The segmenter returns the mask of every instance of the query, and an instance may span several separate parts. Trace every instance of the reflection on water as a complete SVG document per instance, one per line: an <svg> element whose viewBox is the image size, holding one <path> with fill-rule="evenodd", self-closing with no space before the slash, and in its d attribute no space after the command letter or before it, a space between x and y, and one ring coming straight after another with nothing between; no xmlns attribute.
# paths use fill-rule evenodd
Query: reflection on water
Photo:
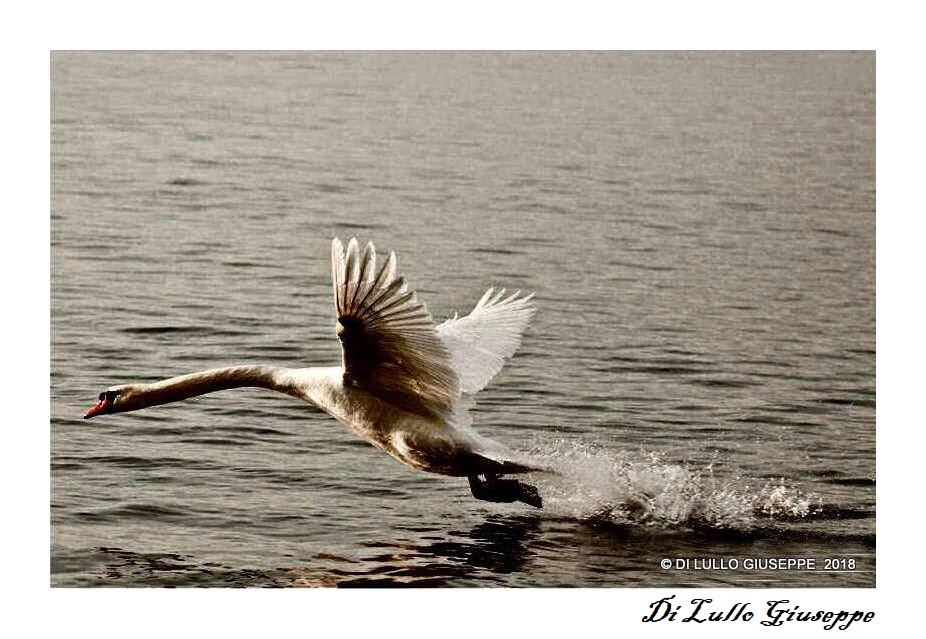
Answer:
<svg viewBox="0 0 926 639"><path fill-rule="evenodd" d="M217 562L197 562L194 557L177 553L144 553L104 546L96 550L99 567L85 585L181 587L404 587L512 585L510 576L527 586L564 586L573 581L537 573L536 563L579 574L585 584L618 586L695 585L691 573L654 570L658 558L705 558L704 548L711 547L710 556L742 558L749 557L786 556L800 547L801 556L827 556L834 546L852 550L848 555L857 559L856 576L862 586L874 575L874 535L834 536L770 526L747 533L701 529L669 530L648 530L595 518L585 521L563 518L493 515L469 530L418 529L419 540L370 540L361 545L369 551L352 557L321 553L289 567L238 568ZM715 577L733 584L765 579L765 575L744 573ZM799 575L781 577L784 586L790 577L795 585L802 585ZM831 511L831 517L853 516Z"/></svg>
<svg viewBox="0 0 926 639"><path fill-rule="evenodd" d="M431 539L415 543L403 541L367 541L362 546L373 551L353 558L323 553L315 555L306 565L265 570L239 569L213 562L196 563L194 558L176 553L137 553L126 549L102 547L97 549L104 567L97 574L98 581L106 585L173 586L227 586L244 587L325 586L358 587L411 586L443 586L457 580L484 574L508 574L524 571L534 553L530 549L540 525L539 518L490 516L487 520L467 531L451 531L443 533L448 539L442 539L438 530L431 531Z"/></svg>
<svg viewBox="0 0 926 639"><path fill-rule="evenodd" d="M483 574L502 575L524 571L533 554L529 549L540 520L524 517L493 517L467 531L449 531L446 540L438 539L416 544L394 543L370 543L370 547L393 548L395 552L363 558L364 563L377 563L381 565L360 572L342 571L343 581L339 582L339 586L448 585L449 580L458 580Z"/></svg>

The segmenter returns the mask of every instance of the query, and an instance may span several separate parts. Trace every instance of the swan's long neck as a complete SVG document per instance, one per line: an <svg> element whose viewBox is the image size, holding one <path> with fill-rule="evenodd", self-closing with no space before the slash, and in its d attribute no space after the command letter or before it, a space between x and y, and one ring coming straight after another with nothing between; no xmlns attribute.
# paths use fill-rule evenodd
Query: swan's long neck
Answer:
<svg viewBox="0 0 926 639"><path fill-rule="evenodd" d="M193 397L222 390L243 387L258 387L270 389L289 394L296 394L287 369L263 365L242 365L215 369L179 376L153 383L127 386L123 394L115 404L113 412L137 410L142 408L184 400Z"/></svg>

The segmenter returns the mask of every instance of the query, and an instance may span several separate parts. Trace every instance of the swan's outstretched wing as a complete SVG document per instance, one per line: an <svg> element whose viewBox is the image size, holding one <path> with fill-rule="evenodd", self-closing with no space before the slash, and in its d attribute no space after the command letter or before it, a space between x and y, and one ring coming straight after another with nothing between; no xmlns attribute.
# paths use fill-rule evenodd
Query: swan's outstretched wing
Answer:
<svg viewBox="0 0 926 639"><path fill-rule="evenodd" d="M468 315L449 319L437 327L437 333L451 355L453 366L459 378L462 392L472 394L482 389L503 367L505 359L511 356L519 347L522 334L535 311L532 301L533 294L521 296L519 291L505 298L505 290L489 289L483 296Z"/></svg>
<svg viewBox="0 0 926 639"><path fill-rule="evenodd" d="M460 385L447 350L437 333L431 318L423 304L419 302L414 292L408 290L403 277L396 275L396 260L393 252L378 270L373 243L368 243L361 253L356 238L351 238L346 249L336 237L332 243L332 266L338 337L342 346L345 383L365 390L401 408L423 415L449 413L460 394Z"/></svg>

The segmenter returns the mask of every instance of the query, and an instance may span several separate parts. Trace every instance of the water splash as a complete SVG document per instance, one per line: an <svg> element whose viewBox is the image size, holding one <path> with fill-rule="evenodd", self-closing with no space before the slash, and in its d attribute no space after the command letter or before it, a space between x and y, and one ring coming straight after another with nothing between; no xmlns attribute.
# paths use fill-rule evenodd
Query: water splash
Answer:
<svg viewBox="0 0 926 639"><path fill-rule="evenodd" d="M683 526L745 532L769 525L769 520L792 520L804 518L812 513L820 498L814 494L805 492L784 480L757 482L737 477L721 479L715 475L712 463L697 469L667 460L664 455L656 452L606 451L590 445L562 440L538 444L531 452L531 456L557 471L558 475L538 476L537 484L544 499L545 510L554 514L584 520L599 520L621 525L664 527Z"/></svg>

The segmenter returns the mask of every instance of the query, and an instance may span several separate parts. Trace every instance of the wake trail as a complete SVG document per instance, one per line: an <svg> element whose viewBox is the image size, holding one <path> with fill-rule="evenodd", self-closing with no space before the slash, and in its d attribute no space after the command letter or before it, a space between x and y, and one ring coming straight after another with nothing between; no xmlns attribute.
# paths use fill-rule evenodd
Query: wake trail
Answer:
<svg viewBox="0 0 926 639"><path fill-rule="evenodd" d="M606 451L585 444L560 440L536 445L530 452L530 457L556 472L539 474L533 478L544 500L544 509L552 515L624 525L663 527L687 526L725 531L748 532L767 527L770 521L794 521L812 517L821 507L818 495L804 491L784 480L749 480L738 476L723 479L716 477L711 464L698 468L666 460L664 454L644 451Z"/></svg>

